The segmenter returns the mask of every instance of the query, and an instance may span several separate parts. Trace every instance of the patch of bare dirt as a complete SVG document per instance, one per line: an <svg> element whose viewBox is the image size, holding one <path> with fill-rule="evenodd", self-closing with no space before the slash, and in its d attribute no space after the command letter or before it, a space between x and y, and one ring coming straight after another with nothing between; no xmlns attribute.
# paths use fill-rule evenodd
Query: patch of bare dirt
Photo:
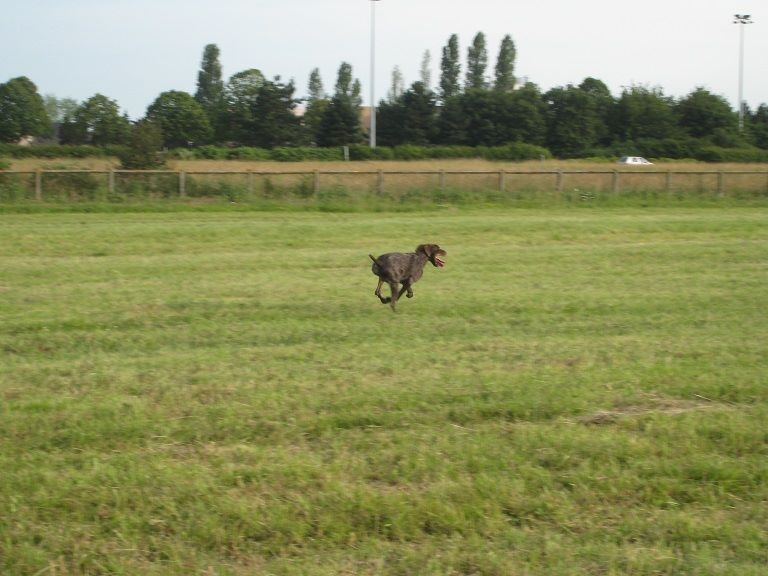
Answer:
<svg viewBox="0 0 768 576"><path fill-rule="evenodd" d="M610 410L601 410L575 418L573 422L589 425L600 425L611 424L622 418L641 416L651 414L676 415L699 411L731 409L732 405L718 402L697 394L693 400L668 398L651 396L639 403L620 406Z"/></svg>

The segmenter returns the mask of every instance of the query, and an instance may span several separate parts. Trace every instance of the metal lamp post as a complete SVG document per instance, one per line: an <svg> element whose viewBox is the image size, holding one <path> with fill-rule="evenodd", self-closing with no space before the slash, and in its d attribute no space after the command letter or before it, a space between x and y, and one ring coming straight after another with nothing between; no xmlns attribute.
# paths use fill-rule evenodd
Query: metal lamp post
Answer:
<svg viewBox="0 0 768 576"><path fill-rule="evenodd" d="M752 24L751 15L735 14L733 23L739 25L740 33L739 58L739 78L738 101L738 123L740 133L744 128L744 123L745 107L743 95L744 55L744 25Z"/></svg>
<svg viewBox="0 0 768 576"><path fill-rule="evenodd" d="M381 0L370 0L371 10L371 25L370 42L371 40L370 53L370 115L369 144L371 148L376 148L376 115L375 92L375 8L376 2Z"/></svg>

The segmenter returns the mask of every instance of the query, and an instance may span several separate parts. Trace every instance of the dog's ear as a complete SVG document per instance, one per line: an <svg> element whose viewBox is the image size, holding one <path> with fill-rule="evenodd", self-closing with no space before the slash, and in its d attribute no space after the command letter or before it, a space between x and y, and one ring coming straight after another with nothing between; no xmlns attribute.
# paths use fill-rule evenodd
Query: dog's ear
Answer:
<svg viewBox="0 0 768 576"><path fill-rule="evenodd" d="M440 252L440 247L435 244L425 244L418 246L417 250L421 249L427 257L431 257L436 254Z"/></svg>
<svg viewBox="0 0 768 576"><path fill-rule="evenodd" d="M415 252L416 254L423 253L428 256L429 256L428 247L428 245L421 244L416 247Z"/></svg>

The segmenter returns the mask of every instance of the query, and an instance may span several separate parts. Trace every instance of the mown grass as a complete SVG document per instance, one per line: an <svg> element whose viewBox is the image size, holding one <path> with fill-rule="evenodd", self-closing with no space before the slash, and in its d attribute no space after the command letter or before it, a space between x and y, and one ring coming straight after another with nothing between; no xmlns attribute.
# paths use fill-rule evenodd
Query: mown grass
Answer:
<svg viewBox="0 0 768 576"><path fill-rule="evenodd" d="M768 563L768 393L767 382L768 212L763 207L432 211L408 213L297 213L3 214L0 240L0 573L15 574L545 575L618 574L759 575ZM448 250L447 269L429 269L395 315L375 298L367 253L410 249L424 241L437 241Z"/></svg>

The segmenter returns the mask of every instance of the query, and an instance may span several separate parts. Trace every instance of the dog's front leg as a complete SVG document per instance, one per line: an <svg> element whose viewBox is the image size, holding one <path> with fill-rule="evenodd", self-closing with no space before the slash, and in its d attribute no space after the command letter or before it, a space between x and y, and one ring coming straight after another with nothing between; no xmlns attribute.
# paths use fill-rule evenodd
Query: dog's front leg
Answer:
<svg viewBox="0 0 768 576"><path fill-rule="evenodd" d="M405 281L400 291L399 290L398 299L404 294L409 298L413 298L413 294L412 287L410 281Z"/></svg>

